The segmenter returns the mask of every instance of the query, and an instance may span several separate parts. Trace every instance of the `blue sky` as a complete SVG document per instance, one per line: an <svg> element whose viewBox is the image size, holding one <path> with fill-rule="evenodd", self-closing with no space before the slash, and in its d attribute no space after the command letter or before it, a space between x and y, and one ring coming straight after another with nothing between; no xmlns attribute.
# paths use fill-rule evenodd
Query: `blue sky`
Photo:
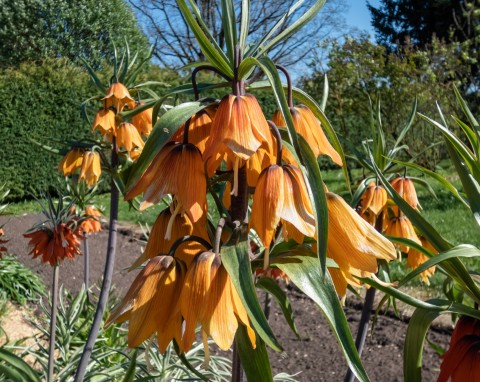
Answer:
<svg viewBox="0 0 480 382"><path fill-rule="evenodd" d="M370 22L371 18L370 13L367 7L367 0L346 0L350 8L348 13L346 16L347 23L351 26L356 27L361 30L364 30L373 35L373 31ZM369 3L374 6L378 6L380 4L380 0L369 0Z"/></svg>

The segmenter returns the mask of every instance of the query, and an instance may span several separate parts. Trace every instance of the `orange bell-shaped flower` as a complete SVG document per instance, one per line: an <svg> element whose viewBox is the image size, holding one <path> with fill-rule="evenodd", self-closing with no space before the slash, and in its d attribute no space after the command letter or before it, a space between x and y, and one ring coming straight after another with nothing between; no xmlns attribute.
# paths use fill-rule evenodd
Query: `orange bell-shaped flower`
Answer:
<svg viewBox="0 0 480 382"><path fill-rule="evenodd" d="M329 268L331 275L338 294L343 297L346 292L347 283L356 287L360 286L359 280L352 276L368 277L378 271L377 259L383 259L388 261L396 259L396 254L394 246L356 213L340 196L327 192L328 218L328 229L327 256L335 261L340 268Z"/></svg>
<svg viewBox="0 0 480 382"><path fill-rule="evenodd" d="M5 240L5 234L3 228L0 228L0 258L3 256L1 255L8 252L7 247L4 245L10 240Z"/></svg>
<svg viewBox="0 0 480 382"><path fill-rule="evenodd" d="M403 215L398 217L388 220L387 226L385 234L388 236L398 237L401 238L405 238L413 241L420 245L421 245L421 242L417 235L413 226L409 219ZM401 251L405 253L409 253L410 247L406 245L400 244L395 244Z"/></svg>
<svg viewBox="0 0 480 382"><path fill-rule="evenodd" d="M374 182L370 182L362 197L360 201L360 213L363 214L368 210L372 212L375 216L379 215L387 204L387 193L384 187L380 185L378 185Z"/></svg>
<svg viewBox="0 0 480 382"><path fill-rule="evenodd" d="M303 136L310 146L316 157L320 155L328 155L337 165L342 166L342 161L340 156L330 143L324 133L319 121L308 107L304 105L299 105L290 109L295 129L299 134ZM278 126L286 126L285 121L280 111L276 111L271 120Z"/></svg>
<svg viewBox="0 0 480 382"><path fill-rule="evenodd" d="M79 233L83 235L100 232L101 230L101 223L100 218L102 214L95 206L91 205L85 208L85 217L80 224L78 228Z"/></svg>
<svg viewBox="0 0 480 382"><path fill-rule="evenodd" d="M60 172L67 176L73 173L78 170L82 167L83 160L84 150L76 148L72 148L74 149L69 150L62 160L59 164L58 168Z"/></svg>
<svg viewBox="0 0 480 382"><path fill-rule="evenodd" d="M157 203L167 194L173 194L179 204L178 208L186 213L192 223L196 223L204 216L207 204L206 195L206 179L204 169L204 165L199 151L194 145L169 142L165 145L156 156L140 179L137 182L126 194L125 199L129 200L142 193L144 193L143 199L139 209L142 210Z"/></svg>
<svg viewBox="0 0 480 382"><path fill-rule="evenodd" d="M107 92L107 95L103 99L105 102L105 108L107 109L112 106L114 107L117 113L121 112L126 104L131 109L133 109L135 105L135 102L131 96L127 88L120 82L112 83Z"/></svg>
<svg viewBox="0 0 480 382"><path fill-rule="evenodd" d="M447 352L442 355L443 360L440 369L440 373L437 382L462 382L466 381L473 382L480 382L480 367L479 363L480 357L480 321L467 316L462 316L458 321L453 332L450 342L450 346Z"/></svg>
<svg viewBox="0 0 480 382"><path fill-rule="evenodd" d="M144 110L137 114L132 117L132 122L140 134L146 137L148 137L153 128L152 123L153 118L152 115L153 109L149 108ZM141 102L137 104L136 108L140 107L145 104Z"/></svg>
<svg viewBox="0 0 480 382"><path fill-rule="evenodd" d="M185 265L171 256L160 255L151 259L138 275L119 305L113 311L107 321L106 325L116 322L129 321L128 336L128 347L137 347L156 332L160 352L164 354L168 345L174 338L182 350L181 334L182 330L182 322L180 312L179 300L186 271Z"/></svg>
<svg viewBox="0 0 480 382"><path fill-rule="evenodd" d="M392 186L395 190L412 208L416 209L420 206L418 200L414 184L410 178L406 177L399 177L390 182Z"/></svg>
<svg viewBox="0 0 480 382"><path fill-rule="evenodd" d="M82 165L79 177L79 180L84 180L90 188L97 183L101 174L101 167L100 156L98 152L94 151L89 151L84 154L83 159Z"/></svg>
<svg viewBox="0 0 480 382"><path fill-rule="evenodd" d="M202 326L202 332L206 335L210 335L221 350L228 350L232 345L239 322L246 327L253 348L257 347L255 333L250 326L247 313L233 284L227 272L221 262L220 256L208 251L197 256L187 271L185 282L180 298L181 313L185 321L185 328L182 339L183 351L188 351L191 347L195 338L195 329L198 323Z"/></svg>
<svg viewBox="0 0 480 382"><path fill-rule="evenodd" d="M110 137L115 135L116 122L115 121L115 112L110 109L101 109L96 115L93 122L92 127L92 132L98 130L102 136L108 136Z"/></svg>
<svg viewBox="0 0 480 382"><path fill-rule="evenodd" d="M424 253L419 251L414 248L410 248L407 259L406 266L411 268L413 271L429 259ZM428 285L430 285L429 281L429 277L433 276L435 272L436 267L434 266L421 273L422 281ZM423 247L429 250L435 254L439 253L427 240L420 236L420 240Z"/></svg>
<svg viewBox="0 0 480 382"><path fill-rule="evenodd" d="M118 127L116 131L117 152L122 148L123 148L130 153L134 152L135 149L143 149L144 145L144 142L141 137L139 132L133 124L126 122L122 122Z"/></svg>

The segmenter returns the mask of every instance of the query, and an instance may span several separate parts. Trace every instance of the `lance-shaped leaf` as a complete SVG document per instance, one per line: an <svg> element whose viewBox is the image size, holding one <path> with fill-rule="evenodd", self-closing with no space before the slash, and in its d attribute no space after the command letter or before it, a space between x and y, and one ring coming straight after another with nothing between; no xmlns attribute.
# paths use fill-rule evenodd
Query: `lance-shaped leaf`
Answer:
<svg viewBox="0 0 480 382"><path fill-rule="evenodd" d="M350 368L357 378L361 381L370 381L363 367L352 337L346 318L332 282L329 272L321 276L318 258L311 256L297 256L293 255L272 259L272 263L288 275L292 282L316 303L322 311L330 325L338 341Z"/></svg>
<svg viewBox="0 0 480 382"><path fill-rule="evenodd" d="M297 337L299 337L298 331L295 324L294 320L294 316L292 307L287 295L273 279L268 277L262 277L258 279L256 284L257 288L260 288L271 294L275 299L281 309L288 324Z"/></svg>
<svg viewBox="0 0 480 382"><path fill-rule="evenodd" d="M252 349L249 337L246 329L243 325L239 325L235 338L242 366L249 382L273 382L271 367L265 343L261 339L257 339L256 344L256 348Z"/></svg>
<svg viewBox="0 0 480 382"><path fill-rule="evenodd" d="M253 280L252 273L248 251L248 245L246 240L243 240L238 243L224 246L221 249L222 263L230 276L234 285L247 312L253 326L257 334L273 349L280 352L282 349L271 329L261 307L257 297Z"/></svg>
<svg viewBox="0 0 480 382"><path fill-rule="evenodd" d="M188 102L180 105L168 111L157 121L144 147L140 156L129 171L129 177L126 186L126 191L133 187L148 167L157 154L168 141L170 138L187 119L208 105L206 105L199 102Z"/></svg>

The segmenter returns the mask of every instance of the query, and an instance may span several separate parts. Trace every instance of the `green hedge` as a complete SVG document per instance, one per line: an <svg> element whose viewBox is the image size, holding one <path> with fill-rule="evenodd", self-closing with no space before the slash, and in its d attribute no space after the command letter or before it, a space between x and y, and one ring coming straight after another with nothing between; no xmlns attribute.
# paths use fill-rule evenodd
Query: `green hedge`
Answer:
<svg viewBox="0 0 480 382"><path fill-rule="evenodd" d="M46 151L29 140L33 139L53 147L61 146L55 141L86 137L90 128L80 115L80 103L95 91L86 73L63 60L49 60L40 65L23 64L17 69L8 69L0 72L0 184L5 184L11 191L9 197L14 200L26 197L31 189L44 190L57 181L59 173L56 169L60 157Z"/></svg>

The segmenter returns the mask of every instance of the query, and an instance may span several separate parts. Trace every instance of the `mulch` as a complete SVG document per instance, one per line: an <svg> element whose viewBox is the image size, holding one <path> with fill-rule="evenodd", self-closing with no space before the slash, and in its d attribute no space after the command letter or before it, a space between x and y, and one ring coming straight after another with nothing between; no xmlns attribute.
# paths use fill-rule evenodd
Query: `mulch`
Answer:
<svg viewBox="0 0 480 382"><path fill-rule="evenodd" d="M273 330L285 350L281 353L270 351L272 366L274 373L286 372L290 374L301 373L295 377L300 381L324 381L328 382L343 381L347 366L338 344L327 322L315 304L294 288L288 288L288 293L296 317L295 321L300 334L300 339L290 330L279 308L273 301L270 322ZM372 381L403 381L403 346L409 318L400 319L388 314L379 316L373 332L368 335L362 358L367 372ZM16 254L19 260L32 269L41 277L47 286L51 286L52 268L48 265L42 264L39 259L32 259L28 252L28 241L21 235L42 217L39 215L26 215L22 216L0 216L0 225L5 223L4 230L9 239L8 248L10 252ZM141 234L128 227L120 226L119 231L113 283L115 287L114 293L120 296L126 292L136 275L136 271L128 272L128 268L141 253ZM105 264L108 232L104 231L89 238L90 258L90 283L100 282ZM72 292L79 291L83 282L83 257L80 256L73 260L67 260L62 263L60 269L60 283ZM425 382L436 381L439 372L440 358L427 343L424 352L422 375ZM428 335L430 341L444 348L448 347L451 332L449 328L433 326ZM354 334L360 321L361 305L358 300L353 299L353 303L347 303L345 311L351 329Z"/></svg>

